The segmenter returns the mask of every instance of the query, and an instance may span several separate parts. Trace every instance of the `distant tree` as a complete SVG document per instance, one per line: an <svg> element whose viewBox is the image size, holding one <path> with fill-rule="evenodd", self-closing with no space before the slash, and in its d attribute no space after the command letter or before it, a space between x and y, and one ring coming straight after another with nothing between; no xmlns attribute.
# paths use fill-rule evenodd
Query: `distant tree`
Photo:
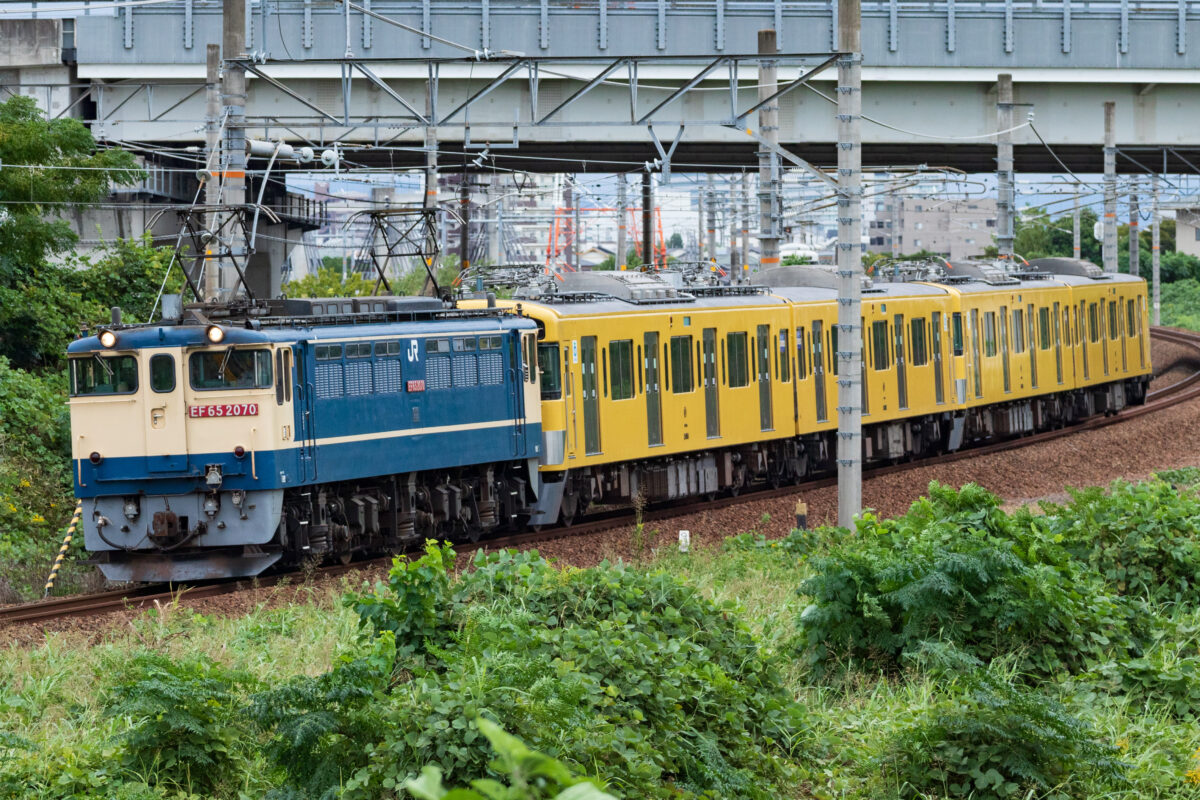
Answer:
<svg viewBox="0 0 1200 800"><path fill-rule="evenodd" d="M25 369L59 365L65 348L82 321L94 320L103 304L120 302L121 296L81 296L70 268L50 263L49 256L69 251L79 239L61 215L65 209L91 205L106 197L114 184L131 185L142 176L131 153L115 148L99 150L91 134L79 121L68 118L47 120L31 97L16 95L0 105L0 355L8 357L12 365Z"/></svg>
<svg viewBox="0 0 1200 800"><path fill-rule="evenodd" d="M682 236L678 231L671 234L668 240L667 247L669 249L680 249L684 247L684 244Z"/></svg>

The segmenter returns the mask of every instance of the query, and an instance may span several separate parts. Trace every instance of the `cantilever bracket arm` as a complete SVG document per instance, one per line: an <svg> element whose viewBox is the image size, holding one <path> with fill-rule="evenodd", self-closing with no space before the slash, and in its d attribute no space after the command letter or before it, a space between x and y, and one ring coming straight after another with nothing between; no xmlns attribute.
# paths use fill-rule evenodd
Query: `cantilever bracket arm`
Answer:
<svg viewBox="0 0 1200 800"><path fill-rule="evenodd" d="M473 104L501 86L513 73L528 65L527 59L516 60L498 76L477 92L439 120L439 123L445 123L458 114L469 108Z"/></svg>
<svg viewBox="0 0 1200 800"><path fill-rule="evenodd" d="M236 63L282 92L325 117L335 124L342 125L343 121L313 103L298 93L292 90L279 81L268 75L249 61L237 61Z"/></svg>
<svg viewBox="0 0 1200 800"><path fill-rule="evenodd" d="M658 104L649 112L635 122L639 125L644 124L663 108L685 94L697 85L708 75L730 59L725 56L720 56L712 61L702 70Z"/></svg>
<svg viewBox="0 0 1200 800"><path fill-rule="evenodd" d="M835 53L822 62L772 94L749 108L735 118L735 122L740 124L749 116L760 109L774 102L784 95L805 84L812 78L835 63L843 54Z"/></svg>
<svg viewBox="0 0 1200 800"><path fill-rule="evenodd" d="M662 163L661 172L663 184L670 183L671 167L671 159L681 139L685 129L685 125L679 125L678 129L669 149L664 149L663 145L654 130L652 124L648 124L647 129L654 145L659 153Z"/></svg>
<svg viewBox="0 0 1200 800"><path fill-rule="evenodd" d="M585 95L601 83L628 61L625 57L614 61L569 97L534 123L540 126Z"/></svg>
<svg viewBox="0 0 1200 800"><path fill-rule="evenodd" d="M418 110L393 89L389 86L364 64L360 62L353 62L352 66L359 71L378 88L384 92L411 113L422 126L428 126L429 122Z"/></svg>
<svg viewBox="0 0 1200 800"><path fill-rule="evenodd" d="M757 131L751 128L734 125L725 125L730 129L738 131L749 136L767 149L808 172L823 181L836 191L840 191L841 188L837 180L815 166L784 148L768 141Z"/></svg>

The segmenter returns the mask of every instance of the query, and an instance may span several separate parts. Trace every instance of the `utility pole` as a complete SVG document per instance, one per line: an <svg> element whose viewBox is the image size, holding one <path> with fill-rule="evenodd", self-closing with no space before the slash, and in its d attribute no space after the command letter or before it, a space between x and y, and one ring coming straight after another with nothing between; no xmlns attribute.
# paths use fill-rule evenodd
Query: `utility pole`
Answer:
<svg viewBox="0 0 1200 800"><path fill-rule="evenodd" d="M576 271L577 266L574 262L575 247L574 243L577 233L574 229L574 216L573 212L576 201L574 198L573 183L564 175L563 197L564 213L571 215L569 224L564 223L567 230L564 245L564 259L569 270Z"/></svg>
<svg viewBox="0 0 1200 800"><path fill-rule="evenodd" d="M437 130L430 126L425 128L424 140L425 158L423 209L438 209L438 171ZM438 219L436 227L431 226L428 236L429 240L426 244L426 251L440 253L445 253L444 238L446 227L445 220ZM431 296L435 294L434 283L430 275L436 276L438 266L435 262L436 258L431 256L426 261L427 274L423 283L421 296ZM427 119L433 119L432 81L427 81L426 87L425 110ZM441 241L435 239L440 233Z"/></svg>
<svg viewBox="0 0 1200 800"><path fill-rule="evenodd" d="M581 193L578 190L578 186L575 186L573 212L573 234L572 238L573 256L573 266L577 271L581 269L581 247L580 243L582 235L580 216ZM574 176L572 176L572 183L574 186Z"/></svg>
<svg viewBox="0 0 1200 800"><path fill-rule="evenodd" d="M1138 196L1138 182L1135 177L1132 184L1129 205L1130 220L1129 225L1129 274L1136 277L1140 275L1140 233L1139 218L1140 212Z"/></svg>
<svg viewBox="0 0 1200 800"><path fill-rule="evenodd" d="M838 344L834 355L839 365L837 380L838 396L837 468L838 472L838 525L851 529L862 508L862 347L861 294L862 287L861 210L862 189L861 178L861 0L839 0L838 50L845 54L838 59L838 150L838 234L836 258L838 281Z"/></svg>
<svg viewBox="0 0 1200 800"><path fill-rule="evenodd" d="M760 260L760 270L780 265L780 233L776 214L779 176L779 159L774 151L762 146L758 151L759 165ZM758 113L758 125L763 138L771 145L778 146L778 99L761 108ZM777 91L777 62L773 60L760 61L758 95L759 102L768 98ZM763 55L773 55L777 53L777 33L774 29L758 30L758 54Z"/></svg>
<svg viewBox="0 0 1200 800"><path fill-rule="evenodd" d="M221 103L220 80L220 44L208 43L206 53L206 115L205 120L207 155L206 165L208 174L205 180L205 204L211 207L219 205L221 201L221 180L216 176L220 169L220 123ZM211 262L212 249L211 245L206 248L207 256L204 262L204 284L202 302L213 302L219 297L221 280L220 265ZM208 230L217 230L220 226L219 214L210 211L212 218L205 218L205 224Z"/></svg>
<svg viewBox="0 0 1200 800"><path fill-rule="evenodd" d="M642 173L642 211L643 233L643 263L642 270L655 271L655 258L654 254L652 221L653 217L652 208L652 174L647 170Z"/></svg>
<svg viewBox="0 0 1200 800"><path fill-rule="evenodd" d="M1157 176L1155 176L1153 184L1152 205L1152 323L1156 326L1161 325L1160 314L1161 299L1160 294L1160 237L1159 192Z"/></svg>
<svg viewBox="0 0 1200 800"><path fill-rule="evenodd" d="M221 169L223 173L224 199L227 204L238 206L246 204L246 171L245 126L246 80L244 67L231 63L231 60L245 56L246 0L224 0L222 22L222 54L225 64L221 90L222 109L225 119ZM244 269L248 254L240 226L231 226L229 247L232 257L240 259ZM230 283L222 273L219 288L223 290Z"/></svg>
<svg viewBox="0 0 1200 800"><path fill-rule="evenodd" d="M616 251L614 255L614 261L618 270L623 271L627 270L627 203L626 192L627 188L625 175L621 174L618 178L617 189L617 209L618 217Z"/></svg>
<svg viewBox="0 0 1200 800"><path fill-rule="evenodd" d="M464 162L461 175L460 192L460 212L461 224L460 247L460 273L470 269L470 176L468 172L464 154Z"/></svg>
<svg viewBox="0 0 1200 800"><path fill-rule="evenodd" d="M713 187L713 175L709 172L706 176L705 198L706 218L706 241L707 259L710 265L715 264L716 258L716 230L715 195Z"/></svg>
<svg viewBox="0 0 1200 800"><path fill-rule="evenodd" d="M741 260L739 253L739 245L738 236L740 225L737 201L736 190L738 183L738 178L731 178L728 194L729 202L728 208L729 236L730 251L729 260L729 269L731 274L737 270ZM744 239L740 245L745 246Z"/></svg>
<svg viewBox="0 0 1200 800"><path fill-rule="evenodd" d="M740 270L735 267L730 278L739 281L748 275L751 255L749 234L751 223L750 187L750 176L747 172L743 172L741 178L740 195L738 199L742 224L742 261Z"/></svg>
<svg viewBox="0 0 1200 800"><path fill-rule="evenodd" d="M1076 259L1081 259L1081 208L1080 204L1081 196L1081 191L1077 183L1074 197L1073 216L1073 257Z"/></svg>
<svg viewBox="0 0 1200 800"><path fill-rule="evenodd" d="M1013 182L1013 149L1012 140L1013 98L1012 75L1007 73L998 75L998 100L997 107L998 121L997 154L998 199L997 206L999 221L999 228L997 238L998 249L1000 257L1011 261L1013 254L1015 198Z"/></svg>
<svg viewBox="0 0 1200 800"><path fill-rule="evenodd" d="M1103 184L1104 188L1102 260L1104 273L1117 273L1117 223L1116 212L1117 200L1115 166L1115 102L1109 101L1104 103L1104 169Z"/></svg>
<svg viewBox="0 0 1200 800"><path fill-rule="evenodd" d="M897 190L891 197L891 208L890 221L891 229L889 239L892 260L897 260L900 255L900 233L902 221L902 211L903 195Z"/></svg>

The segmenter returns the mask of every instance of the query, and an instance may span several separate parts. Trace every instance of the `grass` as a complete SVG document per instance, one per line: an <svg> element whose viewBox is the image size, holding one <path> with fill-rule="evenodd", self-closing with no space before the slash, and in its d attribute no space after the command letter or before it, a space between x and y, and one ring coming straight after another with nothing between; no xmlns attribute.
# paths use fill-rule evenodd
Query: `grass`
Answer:
<svg viewBox="0 0 1200 800"><path fill-rule="evenodd" d="M343 653L356 653L356 615L337 601L342 593L355 587L344 581L340 586L308 587L307 602L286 603L265 602L242 617L211 616L173 604L162 606L93 637L78 633L51 633L37 646L10 645L0 650L0 773L6 756L5 735L34 743L48 773L93 769L128 721L103 716L100 692L138 652L156 651L177 659L203 655L268 687L293 676L321 674ZM796 798L872 798L897 787L881 787L873 765L893 733L936 703L943 688L936 680L913 670L891 675L855 669L841 683L819 683L799 659L788 661L784 681L808 713L807 743L796 752L810 754L797 760ZM1128 768L1129 785L1097 796L1119 800L1139 798L1200 798L1200 713L1179 719L1165 709L1064 678L1047 688L1076 715L1093 725L1104 741L1118 748ZM742 538L742 546L679 553L672 543L641 562L682 576L714 600L735 602L746 622L765 647L784 653L793 652L799 634L798 617L809 601L795 589L810 573L808 558L763 541L747 547L753 536ZM275 785L265 761L246 763L237 785L221 784L213 797L261 797ZM1185 632L1200 630L1200 611L1178 612L1162 606L1153 611L1172 616L1185 635L1176 646L1192 656L1200 652L1195 636ZM50 779L44 797L89 796L54 792ZM138 776L123 773L118 779L130 782Z"/></svg>

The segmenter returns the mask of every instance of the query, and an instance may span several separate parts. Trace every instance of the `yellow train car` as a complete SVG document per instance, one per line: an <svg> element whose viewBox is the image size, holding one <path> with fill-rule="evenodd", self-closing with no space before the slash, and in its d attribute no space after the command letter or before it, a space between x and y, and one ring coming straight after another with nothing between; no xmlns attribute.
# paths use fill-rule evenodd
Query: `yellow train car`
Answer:
<svg viewBox="0 0 1200 800"><path fill-rule="evenodd" d="M735 492L754 482L776 484L835 469L839 338L833 273L803 266L760 272L761 287L683 287L640 273L575 273L554 291L505 302L537 323L543 437L532 526L570 520L590 507ZM1077 264L1036 265L1015 275L973 264L960 265L944 276L915 276L865 286L862 300L864 460L877 463L956 450L970 442L1034 432L1143 401L1150 371L1144 280L1089 273Z"/></svg>

